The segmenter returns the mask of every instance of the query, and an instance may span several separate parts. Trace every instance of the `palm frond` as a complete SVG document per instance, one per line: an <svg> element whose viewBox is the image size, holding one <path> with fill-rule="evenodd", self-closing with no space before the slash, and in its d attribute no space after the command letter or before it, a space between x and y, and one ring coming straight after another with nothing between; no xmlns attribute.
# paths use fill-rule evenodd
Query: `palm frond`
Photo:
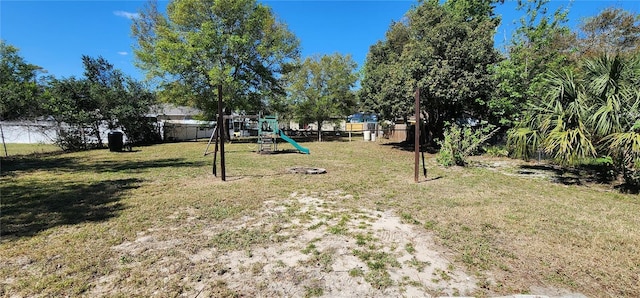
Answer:
<svg viewBox="0 0 640 298"><path fill-rule="evenodd" d="M521 127L517 128L514 128L508 131L507 136L507 148L510 148L513 156L520 159L528 160L534 155L540 144L539 132L535 130L528 127Z"/></svg>
<svg viewBox="0 0 640 298"><path fill-rule="evenodd" d="M614 133L607 136L603 141L608 144L609 151L611 155L619 157L625 164L632 163L640 157L640 129L619 133ZM640 127L640 121L637 122L639 129Z"/></svg>
<svg viewBox="0 0 640 298"><path fill-rule="evenodd" d="M584 124L580 123L576 127L567 129L564 125L558 125L557 128L551 131L542 142L542 146L545 152L552 155L558 161L562 164L567 164L574 165L587 158L596 156L596 151L591 139L590 135Z"/></svg>

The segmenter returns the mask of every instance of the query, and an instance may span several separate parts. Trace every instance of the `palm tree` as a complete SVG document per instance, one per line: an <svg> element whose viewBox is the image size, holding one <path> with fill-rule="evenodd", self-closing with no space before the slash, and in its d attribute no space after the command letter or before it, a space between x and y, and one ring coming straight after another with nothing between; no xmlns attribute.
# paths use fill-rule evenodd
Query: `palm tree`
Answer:
<svg viewBox="0 0 640 298"><path fill-rule="evenodd" d="M543 81L547 93L542 96L537 104L528 108L525 118L508 133L508 142L516 157L527 158L539 147L561 164L578 164L586 158L602 155L611 156L619 167L627 184L640 186L640 55L611 55L604 53L596 57L584 59L578 70L583 76L577 77L571 69L550 72Z"/></svg>
<svg viewBox="0 0 640 298"><path fill-rule="evenodd" d="M586 158L595 156L596 151L591 139L591 133L588 128L588 121L589 109L583 88L571 69L551 72L544 79L543 83L546 87L547 92L537 104L530 106L525 120L509 133L509 142L515 150L516 156L527 158L539 147L547 154L553 156L555 160L564 165L576 164Z"/></svg>
<svg viewBox="0 0 640 298"><path fill-rule="evenodd" d="M612 156L622 173L625 181L629 186L640 186L640 59L636 56L624 56L617 54L613 56L604 54L593 59L587 60L585 64L587 76L590 80L589 91L593 100L593 106L595 111L591 117L592 124L595 132L601 139L600 143L607 154Z"/></svg>
<svg viewBox="0 0 640 298"><path fill-rule="evenodd" d="M628 187L637 189L640 184L640 119L631 128L629 131L616 133L611 134L605 137L603 141L608 145L609 152L613 156L616 163L621 169L624 180Z"/></svg>
<svg viewBox="0 0 640 298"><path fill-rule="evenodd" d="M543 149L546 153L551 155L562 164L569 164L574 165L587 158L594 157L596 153L587 124L589 109L587 98L579 80L569 68L559 72L553 72L544 81L547 88L546 100L548 113L542 115L540 128L544 131L546 136L542 142Z"/></svg>

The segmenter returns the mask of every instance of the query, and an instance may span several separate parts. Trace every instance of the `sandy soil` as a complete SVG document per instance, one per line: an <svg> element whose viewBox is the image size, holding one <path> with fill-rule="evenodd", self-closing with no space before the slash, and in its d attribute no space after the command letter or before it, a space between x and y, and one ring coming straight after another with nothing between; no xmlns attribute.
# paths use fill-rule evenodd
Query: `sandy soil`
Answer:
<svg viewBox="0 0 640 298"><path fill-rule="evenodd" d="M361 210L355 211L336 208L336 201L352 199L350 195L338 192L314 196L294 193L286 200L265 202L263 210L254 217L245 217L237 222L227 222L222 226L213 226L202 229L202 238L209 239L219 234L222 229L245 232L254 230L271 231L269 239L238 250L224 250L214 245L192 249L187 248L189 239L181 239L176 228L176 238L161 236L162 232L157 229L141 232L137 239L119 244L112 249L126 256L144 255L153 252L160 255L179 250L179 256L169 260L163 257L146 269L164 272L166 281L175 280L170 274L184 275L185 265L173 263L188 263L188 267L218 273L196 279L182 278L183 297L210 297L231 294L252 297L297 297L308 296L347 297L378 297L385 296L402 297L463 296L472 294L477 288L477 281L450 262L444 249L434 246L431 235L389 211ZM105 276L94 290L94 294L125 290L116 284L122 277ZM198 209L178 211L175 216L188 223L199 220ZM144 265L145 261L122 265L130 270Z"/></svg>

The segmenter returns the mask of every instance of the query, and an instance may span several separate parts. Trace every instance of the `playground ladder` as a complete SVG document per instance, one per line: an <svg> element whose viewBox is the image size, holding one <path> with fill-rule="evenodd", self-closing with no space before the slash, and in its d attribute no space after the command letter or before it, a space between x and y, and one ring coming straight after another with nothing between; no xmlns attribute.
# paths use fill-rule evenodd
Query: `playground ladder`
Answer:
<svg viewBox="0 0 640 298"><path fill-rule="evenodd" d="M273 138L269 136L262 135L259 139L260 146L259 151L264 152L272 152L277 150L277 145L274 138Z"/></svg>

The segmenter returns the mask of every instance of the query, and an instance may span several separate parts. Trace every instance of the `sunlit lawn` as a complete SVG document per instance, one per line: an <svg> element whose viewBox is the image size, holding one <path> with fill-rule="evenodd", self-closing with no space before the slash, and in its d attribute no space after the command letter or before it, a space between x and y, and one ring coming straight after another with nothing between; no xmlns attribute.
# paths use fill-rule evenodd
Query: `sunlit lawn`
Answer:
<svg viewBox="0 0 640 298"><path fill-rule="evenodd" d="M26 144L10 143L0 145L0 152L1 156L11 156L24 155L38 153L48 153L60 151L59 147L58 147L53 144Z"/></svg>
<svg viewBox="0 0 640 298"><path fill-rule="evenodd" d="M91 296L107 276L115 287L101 290L115 296L149 296L160 286L168 296L181 294L182 280L163 280L156 267L160 257L125 256L112 248L151 229L166 229L163 240L190 239L188 250L196 251L212 243L203 233L204 229L223 228L226 223L258 212L265 200L284 200L294 193L321 194L338 190L353 196L352 200L337 202L339 207L390 210L416 220L420 228L434 232L436 241L451 251L453 260L478 277L479 295L526 293L533 287L561 288L591 296L640 297L640 196L617 193L611 186L585 183L578 185L556 183L548 179L517 175L522 163L506 159L475 158L475 166L446 168L436 166L434 155L427 155L428 178L413 182L413 153L386 143L346 141L304 143L311 151L311 155L293 153L262 155L250 151L245 143L226 145L227 183L212 175L212 156L202 156L207 143L199 142L166 144L134 148L133 152L114 153L106 150L46 155L26 155L2 159L1 195L0 292L3 296ZM199 225L178 226L176 217L191 209L200 210ZM285 171L292 166L324 167L328 173L320 175L294 175ZM45 152L44 147L11 149L22 152ZM280 149L292 149L285 143Z"/></svg>

